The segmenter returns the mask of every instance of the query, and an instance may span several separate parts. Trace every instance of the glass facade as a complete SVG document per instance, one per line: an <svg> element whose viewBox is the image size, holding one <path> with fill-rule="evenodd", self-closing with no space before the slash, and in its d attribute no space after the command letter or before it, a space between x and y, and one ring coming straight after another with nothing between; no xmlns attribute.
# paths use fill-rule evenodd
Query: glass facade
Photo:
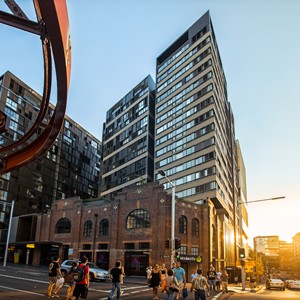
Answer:
<svg viewBox="0 0 300 300"><path fill-rule="evenodd" d="M70 118L65 116L64 124L55 142L44 156L29 164L5 174L0 177L0 200L7 202L15 201L14 216L44 211L48 209L54 200L76 196L79 196L84 199L99 197L101 142L98 140ZM20 139L33 125L37 117L42 97L10 72L6 72L0 79L0 109L8 115L11 119L9 130L0 135L0 147L4 147ZM8 212L4 205L0 207L0 230L8 231L4 223L8 224ZM51 103L42 123L47 123L53 113L55 107ZM27 140L26 144L32 142L44 130L41 125L31 139ZM3 240L6 234L1 234Z"/></svg>
<svg viewBox="0 0 300 300"><path fill-rule="evenodd" d="M111 198L125 187L140 182L149 182L153 181L154 173L154 126L155 84L151 77L148 76L118 102L107 112L106 121L103 127L103 153L102 170L101 195L107 198Z"/></svg>

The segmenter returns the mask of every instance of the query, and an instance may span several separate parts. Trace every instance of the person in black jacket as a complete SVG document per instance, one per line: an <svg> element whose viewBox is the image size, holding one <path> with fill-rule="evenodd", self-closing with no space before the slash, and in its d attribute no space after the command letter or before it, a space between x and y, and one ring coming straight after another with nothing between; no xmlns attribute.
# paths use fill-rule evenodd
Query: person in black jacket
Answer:
<svg viewBox="0 0 300 300"><path fill-rule="evenodd" d="M122 268L120 268L121 264L119 260L115 263L115 267L110 271L110 276L112 283L112 288L108 297L108 300L111 300L113 297L115 290L116 288L117 290L117 300L121 300L120 295L121 294L120 289L120 278L123 272L122 273Z"/></svg>

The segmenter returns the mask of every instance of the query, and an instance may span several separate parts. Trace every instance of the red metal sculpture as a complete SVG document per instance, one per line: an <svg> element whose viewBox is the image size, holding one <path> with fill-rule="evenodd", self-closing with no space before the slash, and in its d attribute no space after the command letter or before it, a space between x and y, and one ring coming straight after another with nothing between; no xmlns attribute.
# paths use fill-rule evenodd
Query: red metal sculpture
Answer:
<svg viewBox="0 0 300 300"><path fill-rule="evenodd" d="M43 96L38 117L33 125L25 135L17 141L0 149L1 161L2 168L0 174L5 173L29 163L37 159L47 152L54 142L62 126L66 109L71 67L71 46L70 42L68 14L66 0L33 0L38 22L28 20L25 16L13 15L0 11L0 22L7 25L41 36L44 61L44 85ZM48 109L51 87L52 68L51 61L51 52L53 55L56 71L57 91L57 102L55 110L51 118L42 133L34 140L31 143L24 145L24 142L28 140L34 134L41 124ZM3 122L7 119L1 118ZM6 125L1 124L2 128Z"/></svg>

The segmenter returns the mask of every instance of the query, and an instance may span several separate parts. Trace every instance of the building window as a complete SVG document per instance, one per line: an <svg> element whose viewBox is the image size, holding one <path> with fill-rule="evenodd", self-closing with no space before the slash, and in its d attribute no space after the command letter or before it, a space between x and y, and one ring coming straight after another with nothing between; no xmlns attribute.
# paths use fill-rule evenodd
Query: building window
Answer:
<svg viewBox="0 0 300 300"><path fill-rule="evenodd" d="M194 256L199 255L199 248L197 247L191 247L191 255L196 255Z"/></svg>
<svg viewBox="0 0 300 300"><path fill-rule="evenodd" d="M91 250L91 244L83 244L83 245L82 249L85 250Z"/></svg>
<svg viewBox="0 0 300 300"><path fill-rule="evenodd" d="M139 249L150 249L150 243L148 242L143 242L139 243Z"/></svg>
<svg viewBox="0 0 300 300"><path fill-rule="evenodd" d="M70 233L71 231L71 224L70 220L66 218L64 218L60 219L57 223L55 228L55 232L56 234L65 233Z"/></svg>
<svg viewBox="0 0 300 300"><path fill-rule="evenodd" d="M126 229L146 228L149 228L150 226L150 215L146 210L140 209L136 209L129 214L126 221Z"/></svg>
<svg viewBox="0 0 300 300"><path fill-rule="evenodd" d="M109 235L109 221L107 219L103 219L100 223L100 234L101 236L105 236Z"/></svg>
<svg viewBox="0 0 300 300"><path fill-rule="evenodd" d="M185 246L181 246L180 250L180 254L186 255L187 253L187 247Z"/></svg>
<svg viewBox="0 0 300 300"><path fill-rule="evenodd" d="M193 218L192 221L192 235L195 236L199 236L199 220L195 218Z"/></svg>
<svg viewBox="0 0 300 300"><path fill-rule="evenodd" d="M89 221L86 221L84 225L84 237L90 237L92 234L92 223L89 219Z"/></svg>
<svg viewBox="0 0 300 300"><path fill-rule="evenodd" d="M135 249L135 244L133 243L125 243L125 249L127 250L131 250Z"/></svg>
<svg viewBox="0 0 300 300"><path fill-rule="evenodd" d="M108 244L98 244L98 250L107 250L108 248Z"/></svg>
<svg viewBox="0 0 300 300"><path fill-rule="evenodd" d="M187 218L185 216L181 216L179 219L179 233L186 234L187 232Z"/></svg>

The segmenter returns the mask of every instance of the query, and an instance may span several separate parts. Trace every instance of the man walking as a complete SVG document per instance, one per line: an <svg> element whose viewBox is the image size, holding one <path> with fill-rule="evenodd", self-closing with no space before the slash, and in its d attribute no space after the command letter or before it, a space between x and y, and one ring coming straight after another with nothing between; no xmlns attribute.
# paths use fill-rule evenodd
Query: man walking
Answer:
<svg viewBox="0 0 300 300"><path fill-rule="evenodd" d="M121 294L120 289L120 278L122 274L122 268L120 268L121 264L119 260L115 263L115 267L110 271L110 275L112 282L112 287L110 293L108 297L108 300L111 300L113 297L115 290L116 288L117 290L117 300L121 300L120 295Z"/></svg>
<svg viewBox="0 0 300 300"><path fill-rule="evenodd" d="M203 275L202 277L202 270L200 269L197 270L197 275L192 281L191 292L195 292L194 297L195 295L195 300L206 300L206 296L205 289L206 287L207 291L209 290L209 287L206 279ZM208 296L209 296L209 292L208 291Z"/></svg>
<svg viewBox="0 0 300 300"><path fill-rule="evenodd" d="M216 283L216 275L217 275L214 267L212 266L211 266L209 271L207 273L208 281L210 292L215 291Z"/></svg>
<svg viewBox="0 0 300 300"><path fill-rule="evenodd" d="M179 284L179 292L176 292L176 300L178 300L180 296L182 289L185 288L186 284L186 274L185 270L181 267L181 264L178 260L176 263L176 266L173 271L174 271L174 275L176 278Z"/></svg>
<svg viewBox="0 0 300 300"><path fill-rule="evenodd" d="M80 268L83 270L84 274L83 279L77 282L76 283L75 288L73 292L73 295L72 300L78 300L79 297L81 297L81 299L87 299L88 292L89 286L89 268L87 265L88 259L85 255L81 258L81 262L78 268Z"/></svg>

